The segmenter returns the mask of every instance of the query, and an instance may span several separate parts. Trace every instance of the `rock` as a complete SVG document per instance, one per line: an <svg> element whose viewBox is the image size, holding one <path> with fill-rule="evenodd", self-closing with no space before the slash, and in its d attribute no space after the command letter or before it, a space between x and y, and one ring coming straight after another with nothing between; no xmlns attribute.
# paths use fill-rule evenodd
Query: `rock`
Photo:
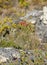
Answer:
<svg viewBox="0 0 47 65"><path fill-rule="evenodd" d="M35 56L33 55L31 55L30 58L33 63L35 59Z"/></svg>
<svg viewBox="0 0 47 65"><path fill-rule="evenodd" d="M47 64L47 59L44 59L44 61L45 65Z"/></svg>
<svg viewBox="0 0 47 65"><path fill-rule="evenodd" d="M18 58L16 59L20 58L20 54L17 52L15 53L13 53L12 56L14 58Z"/></svg>
<svg viewBox="0 0 47 65"><path fill-rule="evenodd" d="M20 54L19 51L13 48L9 47L5 48L0 48L0 55L4 57L8 60L8 57L10 61L11 60L14 58L20 58Z"/></svg>
<svg viewBox="0 0 47 65"><path fill-rule="evenodd" d="M45 43L47 43L47 30L46 30L43 36L42 42Z"/></svg>
<svg viewBox="0 0 47 65"><path fill-rule="evenodd" d="M0 56L0 63L6 62L8 62L6 61L10 59L5 57L1 55Z"/></svg>
<svg viewBox="0 0 47 65"><path fill-rule="evenodd" d="M43 15L44 13L43 19L43 23L46 24L47 24L47 6L44 6L43 9Z"/></svg>

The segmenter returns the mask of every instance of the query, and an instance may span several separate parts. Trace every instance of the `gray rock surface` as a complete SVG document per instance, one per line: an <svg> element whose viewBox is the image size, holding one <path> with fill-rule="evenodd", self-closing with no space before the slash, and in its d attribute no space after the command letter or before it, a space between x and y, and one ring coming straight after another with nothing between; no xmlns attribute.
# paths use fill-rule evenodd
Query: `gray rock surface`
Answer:
<svg viewBox="0 0 47 65"><path fill-rule="evenodd" d="M16 50L13 48L0 48L0 58L1 56L0 61L2 57L2 61L0 62L4 62L8 60L6 59L10 60L14 58L20 58L20 53ZM4 59L4 60L3 61L3 59Z"/></svg>

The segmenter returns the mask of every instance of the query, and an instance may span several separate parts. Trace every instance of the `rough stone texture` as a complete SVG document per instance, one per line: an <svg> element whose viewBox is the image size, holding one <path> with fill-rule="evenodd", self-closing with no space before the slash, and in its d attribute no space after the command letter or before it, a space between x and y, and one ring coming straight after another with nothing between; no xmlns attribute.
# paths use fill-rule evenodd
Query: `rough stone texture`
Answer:
<svg viewBox="0 0 47 65"><path fill-rule="evenodd" d="M0 48L0 55L1 57L0 60L2 60L1 62L6 62L8 58L10 60L14 58L20 58L20 55L19 52L13 48ZM3 60L3 59L5 59ZM2 58L2 59L1 59Z"/></svg>
<svg viewBox="0 0 47 65"><path fill-rule="evenodd" d="M46 24L47 20L46 22L47 17L46 19L47 15L46 16L47 12L47 7L43 7L43 14L42 16L41 14L42 18L40 17L41 18L37 19L36 26L36 33L43 43L47 43L47 22Z"/></svg>
<svg viewBox="0 0 47 65"><path fill-rule="evenodd" d="M41 40L42 38L42 42L45 42L43 43L47 42L47 25L44 24L43 21L38 20L36 24L36 33Z"/></svg>

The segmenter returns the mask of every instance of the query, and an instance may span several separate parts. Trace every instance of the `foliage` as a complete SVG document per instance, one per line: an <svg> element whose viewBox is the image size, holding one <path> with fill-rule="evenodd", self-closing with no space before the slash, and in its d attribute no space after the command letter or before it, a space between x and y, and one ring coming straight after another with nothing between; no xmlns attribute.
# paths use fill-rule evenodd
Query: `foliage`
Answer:
<svg viewBox="0 0 47 65"><path fill-rule="evenodd" d="M2 33L5 29L9 28L8 29L12 28L10 27L13 26L11 27L16 26L14 25L12 26L13 22L12 24L12 18L6 17L5 18L4 17L2 21L0 21L0 33Z"/></svg>
<svg viewBox="0 0 47 65"><path fill-rule="evenodd" d="M28 9L29 4L30 3L25 1L27 0L19 0L20 7L27 7Z"/></svg>
<svg viewBox="0 0 47 65"><path fill-rule="evenodd" d="M46 4L47 2L47 0L32 0L33 5L41 5L39 7Z"/></svg>
<svg viewBox="0 0 47 65"><path fill-rule="evenodd" d="M11 26L8 25L8 26L3 24L3 26L2 26L2 30L4 30L5 31L5 29L7 29L8 28L8 29L10 29L9 31L12 32L9 34L9 36L7 36L9 40L8 41L7 43L4 39L3 41L1 42L0 46L4 46L4 47L10 46L11 47L11 46L19 49L34 49L34 48L38 48L39 44L40 44L39 40L36 37L34 33L35 33L35 28L33 24L24 21L19 23L19 24L14 24L14 23L10 22L11 23ZM5 37L6 40L7 38ZM13 41L11 42L11 40ZM14 43L14 41L16 42ZM9 26L9 28L8 27ZM12 29L12 31L11 30ZM15 30L13 31L13 30ZM7 18L8 19L8 18ZM5 21L6 21L6 20ZM6 23L6 22L5 23ZM22 23L22 24L21 24ZM7 28L6 27L7 27ZM10 29L11 28L11 29ZM9 41L10 40L10 41ZM13 43L12 43L13 42ZM13 43L14 43L14 44ZM34 44L34 45L33 45Z"/></svg>
<svg viewBox="0 0 47 65"><path fill-rule="evenodd" d="M0 7L3 8L8 8L13 6L13 1L11 0L0 0Z"/></svg>
<svg viewBox="0 0 47 65"><path fill-rule="evenodd" d="M29 0L27 2L27 0L0 0L0 14L2 14L1 18L0 19L0 47L13 47L17 49L28 50L34 50L34 54L32 54L36 57L35 58L33 63L31 59L30 60L30 55L25 53L24 51L19 53L21 53L20 63L18 64L23 65L43 65L44 63L44 58L46 58L47 60L47 52L45 52L45 56L43 56L42 51L43 50L44 50L47 51L47 44L46 44L42 46L41 47L40 42L38 38L35 34L35 25L33 25L33 24L28 22L24 20L25 21L20 21L18 22L20 23L16 24L13 19L15 18L15 20L25 15L26 13L26 8L27 10L29 6L30 7L32 5L33 2L33 6L36 5L37 5L41 4L41 6L43 2L46 2L47 4L47 0L32 0L32 4L31 2L31 0L30 1L29 3ZM6 31L6 29L8 29L10 33L7 35L7 33L5 37L3 37L3 35ZM15 62L15 65L19 65L17 64L18 62L18 58ZM14 63L12 62L10 62L9 65L14 65ZM8 65L4 63L3 65ZM25 8L22 10L20 9ZM16 2L19 1L18 2L18 3ZM14 4L16 3L18 4ZM41 48L42 50L40 50Z"/></svg>

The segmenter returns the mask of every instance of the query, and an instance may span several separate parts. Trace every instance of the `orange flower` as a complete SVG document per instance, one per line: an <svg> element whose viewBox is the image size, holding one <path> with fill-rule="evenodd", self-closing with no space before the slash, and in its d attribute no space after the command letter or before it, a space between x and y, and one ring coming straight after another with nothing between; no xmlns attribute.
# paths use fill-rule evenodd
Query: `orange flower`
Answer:
<svg viewBox="0 0 47 65"><path fill-rule="evenodd" d="M18 23L24 26L27 26L28 25L25 21L20 21L22 22Z"/></svg>

